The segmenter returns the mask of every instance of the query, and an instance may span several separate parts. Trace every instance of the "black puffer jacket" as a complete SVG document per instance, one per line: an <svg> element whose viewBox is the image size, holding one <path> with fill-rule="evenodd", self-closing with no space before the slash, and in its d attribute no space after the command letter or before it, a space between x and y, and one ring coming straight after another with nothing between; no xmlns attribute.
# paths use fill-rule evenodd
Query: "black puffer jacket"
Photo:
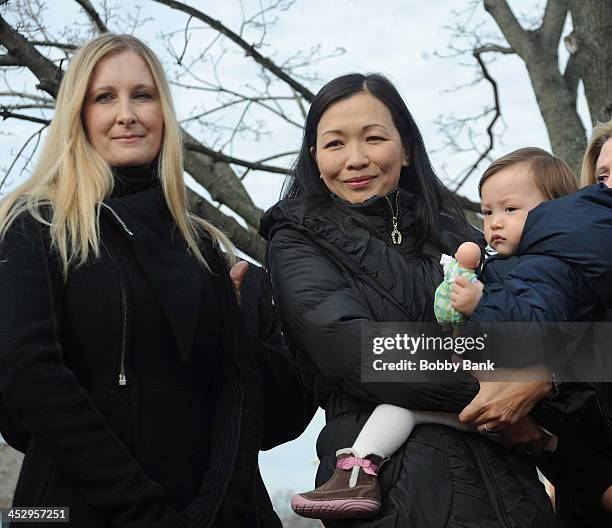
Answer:
<svg viewBox="0 0 612 528"><path fill-rule="evenodd" d="M284 405L292 406L292 416L299 416L303 406L299 403L300 383L295 367L280 349L273 349L247 337L223 257L203 238L201 246L211 270L204 269L186 249L158 188L147 174L130 174L130 189L106 201L100 213L101 256L70 272L65 284L54 251L50 250L48 228L24 213L11 227L0 248L0 431L25 457L14 500L17 506L70 506L71 526L94 528L211 526L234 527L280 526L257 471L258 450L292 438L303 430L297 418L280 423L283 406L266 405L265 415L280 420L266 434L264 427L264 386L278 387Z"/></svg>
<svg viewBox="0 0 612 528"><path fill-rule="evenodd" d="M391 207L387 197L375 197L358 206L326 197L283 200L264 216L262 232L270 241L269 262L274 292L288 337L301 354L303 370L310 372L310 382L320 404L325 407L327 423L318 440L317 449L321 462L317 477L319 485L332 474L336 450L352 444L375 404L388 403L414 409L461 411L477 392L477 383L466 378L465 382L445 385L406 383L362 383L360 379L360 321L434 321L433 292L442 279L438 251L425 258L415 247L412 215L413 197L401 190L399 204L400 229L404 238L400 246L391 245ZM475 434L466 434L441 426L419 426L380 474L384 505L375 519L329 522L330 526L382 528L501 527L555 527L554 513L531 460ZM445 217L441 217L443 238L452 252L462 241Z"/></svg>

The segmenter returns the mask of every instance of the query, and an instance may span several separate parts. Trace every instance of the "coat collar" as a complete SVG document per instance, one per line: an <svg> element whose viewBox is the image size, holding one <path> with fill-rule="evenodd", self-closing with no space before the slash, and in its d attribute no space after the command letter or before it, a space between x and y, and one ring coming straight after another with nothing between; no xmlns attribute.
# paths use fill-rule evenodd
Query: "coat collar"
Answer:
<svg viewBox="0 0 612 528"><path fill-rule="evenodd" d="M159 188L154 187L125 196L109 198L101 205L101 211L108 215L132 244L137 259L158 300L170 327L181 357L185 361L189 359L193 342L199 319L199 308L201 301L201 289L206 276L202 271L202 265L193 257L189 255L187 245L177 228L165 203L163 194ZM184 306L189 306L190 310L185 310Z"/></svg>
<svg viewBox="0 0 612 528"><path fill-rule="evenodd" d="M437 276L440 272L438 264L422 267L423 260L414 249L414 239L410 231L412 224L411 195L400 189L399 201L400 207L400 227L403 237L401 246L393 246L388 235L391 222L391 211L385 197L375 197L361 204L351 204L340 199L326 196L315 196L293 199L285 199L269 210L262 219L261 235L270 240L279 229L288 228L301 232L319 246L325 249L338 262L344 263L353 275L362 275L369 281L374 280L387 292L399 302L407 313L414 313L415 297L423 297L416 289L416 281L407 281L401 279L413 269L420 268L417 272L427 274L427 283L436 280L429 276L430 272Z"/></svg>
<svg viewBox="0 0 612 528"><path fill-rule="evenodd" d="M157 173L152 164L145 166L115 167L111 168L114 178L114 185L112 197L122 197L152 188L159 184Z"/></svg>

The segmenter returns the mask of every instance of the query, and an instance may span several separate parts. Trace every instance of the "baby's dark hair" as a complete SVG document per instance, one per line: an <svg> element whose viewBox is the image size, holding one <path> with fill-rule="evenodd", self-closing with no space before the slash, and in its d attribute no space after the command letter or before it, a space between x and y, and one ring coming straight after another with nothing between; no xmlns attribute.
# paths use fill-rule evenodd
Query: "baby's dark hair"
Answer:
<svg viewBox="0 0 612 528"><path fill-rule="evenodd" d="M561 159L540 148L534 147L529 147L516 150L494 161L485 171L478 185L479 195L485 181L501 170L519 163L528 163L532 177L537 188L549 200L577 192L578 188L577 179L570 167Z"/></svg>

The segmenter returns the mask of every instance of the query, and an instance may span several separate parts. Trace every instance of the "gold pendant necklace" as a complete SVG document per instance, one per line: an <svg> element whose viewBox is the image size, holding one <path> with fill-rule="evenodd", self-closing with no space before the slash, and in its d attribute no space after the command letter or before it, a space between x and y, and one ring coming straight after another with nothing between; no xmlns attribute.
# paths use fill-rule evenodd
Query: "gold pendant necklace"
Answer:
<svg viewBox="0 0 612 528"><path fill-rule="evenodd" d="M396 194L396 205L397 215L394 211L391 203L388 197L386 195L385 197L390 207L392 215L392 219L393 229L390 235L392 241L394 245L400 245L402 241L402 235L398 228L399 206L398 197L399 199L399 188Z"/></svg>

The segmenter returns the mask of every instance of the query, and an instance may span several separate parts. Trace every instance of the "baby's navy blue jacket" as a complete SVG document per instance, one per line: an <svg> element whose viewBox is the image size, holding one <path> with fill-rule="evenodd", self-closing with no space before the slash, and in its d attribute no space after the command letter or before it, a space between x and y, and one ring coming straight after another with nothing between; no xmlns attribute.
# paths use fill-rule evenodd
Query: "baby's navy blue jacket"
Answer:
<svg viewBox="0 0 612 528"><path fill-rule="evenodd" d="M600 183L585 188L576 193L542 203L529 212L516 256L506 258L492 257L485 262L479 277L484 284L483 295L469 320L476 322L552 322L604 320L606 307L612 307L612 190Z"/></svg>

